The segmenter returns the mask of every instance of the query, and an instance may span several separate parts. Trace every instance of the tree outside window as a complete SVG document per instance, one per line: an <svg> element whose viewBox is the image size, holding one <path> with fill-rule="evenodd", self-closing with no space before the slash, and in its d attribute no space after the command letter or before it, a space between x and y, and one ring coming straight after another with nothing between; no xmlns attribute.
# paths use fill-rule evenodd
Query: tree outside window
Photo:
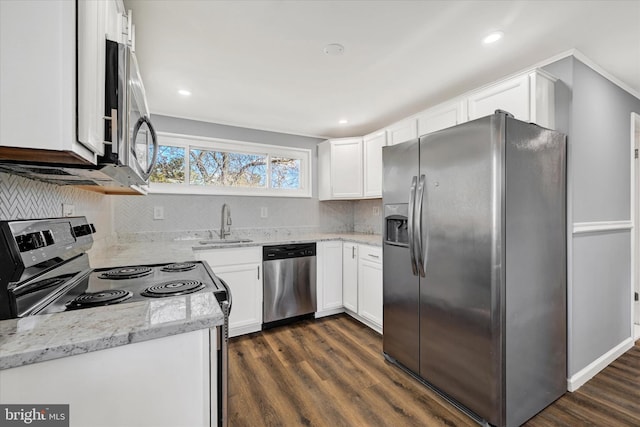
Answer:
<svg viewBox="0 0 640 427"><path fill-rule="evenodd" d="M235 142L221 142L218 149L215 139L211 141L212 148L198 146L204 141L197 139L179 139L181 146L167 144L169 138L165 138L165 145L160 144L157 163L150 177L152 188L160 188L170 192L201 193L210 187L214 193L223 190L227 193L234 188L238 191L249 191L253 194L265 193L271 195L310 195L307 186L310 181L309 172L310 150L292 149L284 147ZM235 147L244 149L236 151L227 149ZM256 148L264 152L250 152Z"/></svg>

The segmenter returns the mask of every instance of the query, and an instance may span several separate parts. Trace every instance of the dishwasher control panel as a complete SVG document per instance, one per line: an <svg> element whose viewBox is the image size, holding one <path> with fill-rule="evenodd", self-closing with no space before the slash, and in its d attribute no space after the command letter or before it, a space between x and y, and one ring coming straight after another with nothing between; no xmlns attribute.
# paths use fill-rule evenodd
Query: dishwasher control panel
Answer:
<svg viewBox="0 0 640 427"><path fill-rule="evenodd" d="M267 246L263 246L263 261L292 258L315 256L316 254L316 242L311 243Z"/></svg>

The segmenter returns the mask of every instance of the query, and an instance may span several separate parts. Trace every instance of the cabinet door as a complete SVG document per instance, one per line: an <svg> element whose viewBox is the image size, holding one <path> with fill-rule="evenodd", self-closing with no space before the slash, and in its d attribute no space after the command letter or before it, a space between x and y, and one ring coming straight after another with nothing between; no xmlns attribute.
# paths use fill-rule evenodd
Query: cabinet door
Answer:
<svg viewBox="0 0 640 427"><path fill-rule="evenodd" d="M530 121L530 96L529 75L523 75L483 89L470 95L468 99L468 107L469 119L471 120L493 114L498 109L506 111L514 115L515 118L525 121Z"/></svg>
<svg viewBox="0 0 640 427"><path fill-rule="evenodd" d="M216 411L210 412L211 401L216 402L217 371L216 354L210 347L210 343L216 343L215 328L210 336L208 329L194 331L55 359L8 369L0 370L0 394L3 404L23 404L27 402L50 402L70 404L72 426L134 426L139 427L216 426ZM26 423L9 421L9 425L30 425ZM61 425L59 423L36 423L31 425Z"/></svg>
<svg viewBox="0 0 640 427"><path fill-rule="evenodd" d="M418 135L420 136L459 124L466 120L465 101L456 101L454 102L448 103L435 107L424 112L417 117L418 125Z"/></svg>
<svg viewBox="0 0 640 427"><path fill-rule="evenodd" d="M229 287L232 295L232 309L229 318L229 334L231 337L260 330L262 323L262 297L261 264L252 263L250 264L242 264L222 266L218 266L214 268L215 274L225 281Z"/></svg>
<svg viewBox="0 0 640 427"><path fill-rule="evenodd" d="M418 134L417 129L417 121L414 117L410 119L407 119L390 126L387 129L387 141L388 145L393 145L408 141L417 138Z"/></svg>
<svg viewBox="0 0 640 427"><path fill-rule="evenodd" d="M110 2L100 1L79 1L77 5L77 33L77 66L78 140L100 155L104 154L104 129L105 103L105 80L107 17Z"/></svg>
<svg viewBox="0 0 640 427"><path fill-rule="evenodd" d="M358 198L362 197L363 180L362 165L362 138L347 138L349 139L331 140L331 180L332 198Z"/></svg>
<svg viewBox="0 0 640 427"><path fill-rule="evenodd" d="M363 197L382 197L382 149L386 144L386 132L380 131L363 137L364 179L364 184Z"/></svg>
<svg viewBox="0 0 640 427"><path fill-rule="evenodd" d="M322 315L322 312L341 309L343 305L342 270L342 241L330 241L328 242L317 242L317 297L318 305L317 314Z"/></svg>
<svg viewBox="0 0 640 427"><path fill-rule="evenodd" d="M232 306L229 321L230 336L236 336L261 330L262 324L262 299L263 294L262 279L262 248L258 246L250 247L222 249L202 250L194 251L195 259L208 262L214 273L227 283L230 289L232 297Z"/></svg>
<svg viewBox="0 0 640 427"><path fill-rule="evenodd" d="M344 307L356 313L358 312L358 245L354 243L345 243L343 245L343 253L342 260L343 272L342 276L343 286L343 303Z"/></svg>
<svg viewBox="0 0 640 427"><path fill-rule="evenodd" d="M361 259L359 263L358 273L359 287L359 309L358 314L364 318L374 323L379 326L382 326L383 305L382 264L378 262L373 262L366 259Z"/></svg>

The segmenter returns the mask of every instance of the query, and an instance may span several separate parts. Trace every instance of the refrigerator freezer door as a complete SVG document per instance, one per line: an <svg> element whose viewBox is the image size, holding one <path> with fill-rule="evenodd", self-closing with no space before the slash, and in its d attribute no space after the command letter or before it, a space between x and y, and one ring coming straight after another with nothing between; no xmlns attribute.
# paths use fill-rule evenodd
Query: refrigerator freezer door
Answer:
<svg viewBox="0 0 640 427"><path fill-rule="evenodd" d="M412 261L413 245L401 246L384 242L383 247L383 347L384 353L415 373L419 373L419 282L416 266ZM383 163L384 167L383 184L383 201L385 213L398 206L403 206L408 218L413 209L409 204L412 187L418 168L418 140L383 148Z"/></svg>
<svg viewBox="0 0 640 427"><path fill-rule="evenodd" d="M496 289L501 283L500 249L501 245L502 161L501 145L504 117L495 115L422 137L420 144L420 173L426 176L423 204L423 241L426 253L425 277L420 283L420 376L481 417L493 424L498 424L501 407L501 353L500 325L501 319L499 294Z"/></svg>

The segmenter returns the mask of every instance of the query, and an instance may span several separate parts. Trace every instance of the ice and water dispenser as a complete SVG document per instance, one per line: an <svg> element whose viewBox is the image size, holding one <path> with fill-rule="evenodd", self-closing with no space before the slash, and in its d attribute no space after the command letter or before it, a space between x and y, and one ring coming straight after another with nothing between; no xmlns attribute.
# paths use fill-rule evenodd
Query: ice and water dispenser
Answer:
<svg viewBox="0 0 640 427"><path fill-rule="evenodd" d="M384 216L385 220L384 239L385 243L402 246L408 246L408 204L394 204L392 205L384 205Z"/></svg>

